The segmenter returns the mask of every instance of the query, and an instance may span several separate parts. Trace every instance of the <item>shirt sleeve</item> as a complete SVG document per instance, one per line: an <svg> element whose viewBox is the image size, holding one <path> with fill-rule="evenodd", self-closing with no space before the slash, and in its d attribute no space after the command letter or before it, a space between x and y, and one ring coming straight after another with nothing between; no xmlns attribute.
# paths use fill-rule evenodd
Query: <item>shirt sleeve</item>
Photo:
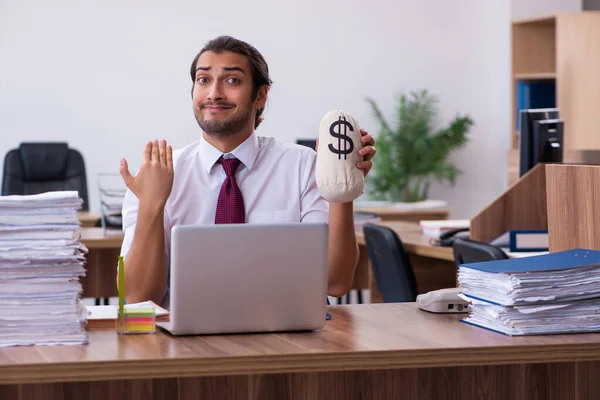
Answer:
<svg viewBox="0 0 600 400"><path fill-rule="evenodd" d="M307 156L306 165L302 178L302 186L304 189L301 195L301 222L323 222L328 223L329 211L329 202L323 198L320 193L317 186L315 173L316 169L316 152L306 152Z"/></svg>
<svg viewBox="0 0 600 400"><path fill-rule="evenodd" d="M128 254L132 244L137 221L139 202L136 196L128 188L123 200L122 213L122 220L124 236L122 245L120 255L124 257Z"/></svg>

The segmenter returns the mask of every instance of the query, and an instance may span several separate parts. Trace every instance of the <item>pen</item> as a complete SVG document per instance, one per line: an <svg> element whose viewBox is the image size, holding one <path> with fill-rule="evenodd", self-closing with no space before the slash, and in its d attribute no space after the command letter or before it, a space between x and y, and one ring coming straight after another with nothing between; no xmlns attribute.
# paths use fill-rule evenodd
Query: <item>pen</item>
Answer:
<svg viewBox="0 0 600 400"><path fill-rule="evenodd" d="M124 269L123 256L118 257L119 262L118 275L118 282L119 304L119 312L120 326L123 327L124 325Z"/></svg>

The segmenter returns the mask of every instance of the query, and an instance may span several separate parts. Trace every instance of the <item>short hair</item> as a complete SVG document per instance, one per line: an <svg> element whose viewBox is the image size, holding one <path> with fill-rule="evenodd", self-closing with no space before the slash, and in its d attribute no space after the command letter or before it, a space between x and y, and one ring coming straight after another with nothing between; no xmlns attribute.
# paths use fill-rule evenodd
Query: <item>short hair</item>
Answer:
<svg viewBox="0 0 600 400"><path fill-rule="evenodd" d="M271 87L272 83L269 74L268 66L262 54L253 46L245 42L229 36L220 36L207 42L200 52L196 55L191 65L190 72L191 78L193 83L192 88L192 93L195 83L195 78L198 58L206 51L211 51L216 53L231 52L245 56L248 60L250 64L253 87L252 94L252 100L255 100L259 90L263 86ZM263 119L262 115L265 107L262 107L256 111L255 120L255 129L259 126Z"/></svg>

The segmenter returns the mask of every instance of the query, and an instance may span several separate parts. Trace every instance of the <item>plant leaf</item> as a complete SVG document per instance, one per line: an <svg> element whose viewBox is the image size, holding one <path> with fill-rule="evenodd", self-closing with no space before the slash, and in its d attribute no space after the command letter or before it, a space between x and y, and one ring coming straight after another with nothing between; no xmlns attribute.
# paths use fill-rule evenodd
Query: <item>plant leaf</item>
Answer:
<svg viewBox="0 0 600 400"><path fill-rule="evenodd" d="M457 116L446 126L434 132L435 119L437 118L437 98L425 90L421 90L399 95L396 105L396 122L393 129L385 119L380 108L372 98L366 98L372 112L381 127L377 139L377 154L373 159L373 169L367 180L368 195L378 200L403 201L419 201L427 198L431 180L435 179L443 183L454 185L458 176L462 173L449 159L449 155L455 150L465 145L468 140L467 134L473 124L473 120L468 116Z"/></svg>

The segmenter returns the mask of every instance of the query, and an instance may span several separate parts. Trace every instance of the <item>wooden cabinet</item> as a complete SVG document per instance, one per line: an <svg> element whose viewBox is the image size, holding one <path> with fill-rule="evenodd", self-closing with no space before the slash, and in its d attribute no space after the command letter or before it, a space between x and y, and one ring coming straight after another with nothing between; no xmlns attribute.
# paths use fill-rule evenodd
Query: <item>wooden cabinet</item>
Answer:
<svg viewBox="0 0 600 400"><path fill-rule="evenodd" d="M557 60L556 64L557 88L557 105L559 109L561 118L565 121L565 149L570 150L600 150L600 12L585 12L571 15L562 15L556 18L556 46Z"/></svg>

